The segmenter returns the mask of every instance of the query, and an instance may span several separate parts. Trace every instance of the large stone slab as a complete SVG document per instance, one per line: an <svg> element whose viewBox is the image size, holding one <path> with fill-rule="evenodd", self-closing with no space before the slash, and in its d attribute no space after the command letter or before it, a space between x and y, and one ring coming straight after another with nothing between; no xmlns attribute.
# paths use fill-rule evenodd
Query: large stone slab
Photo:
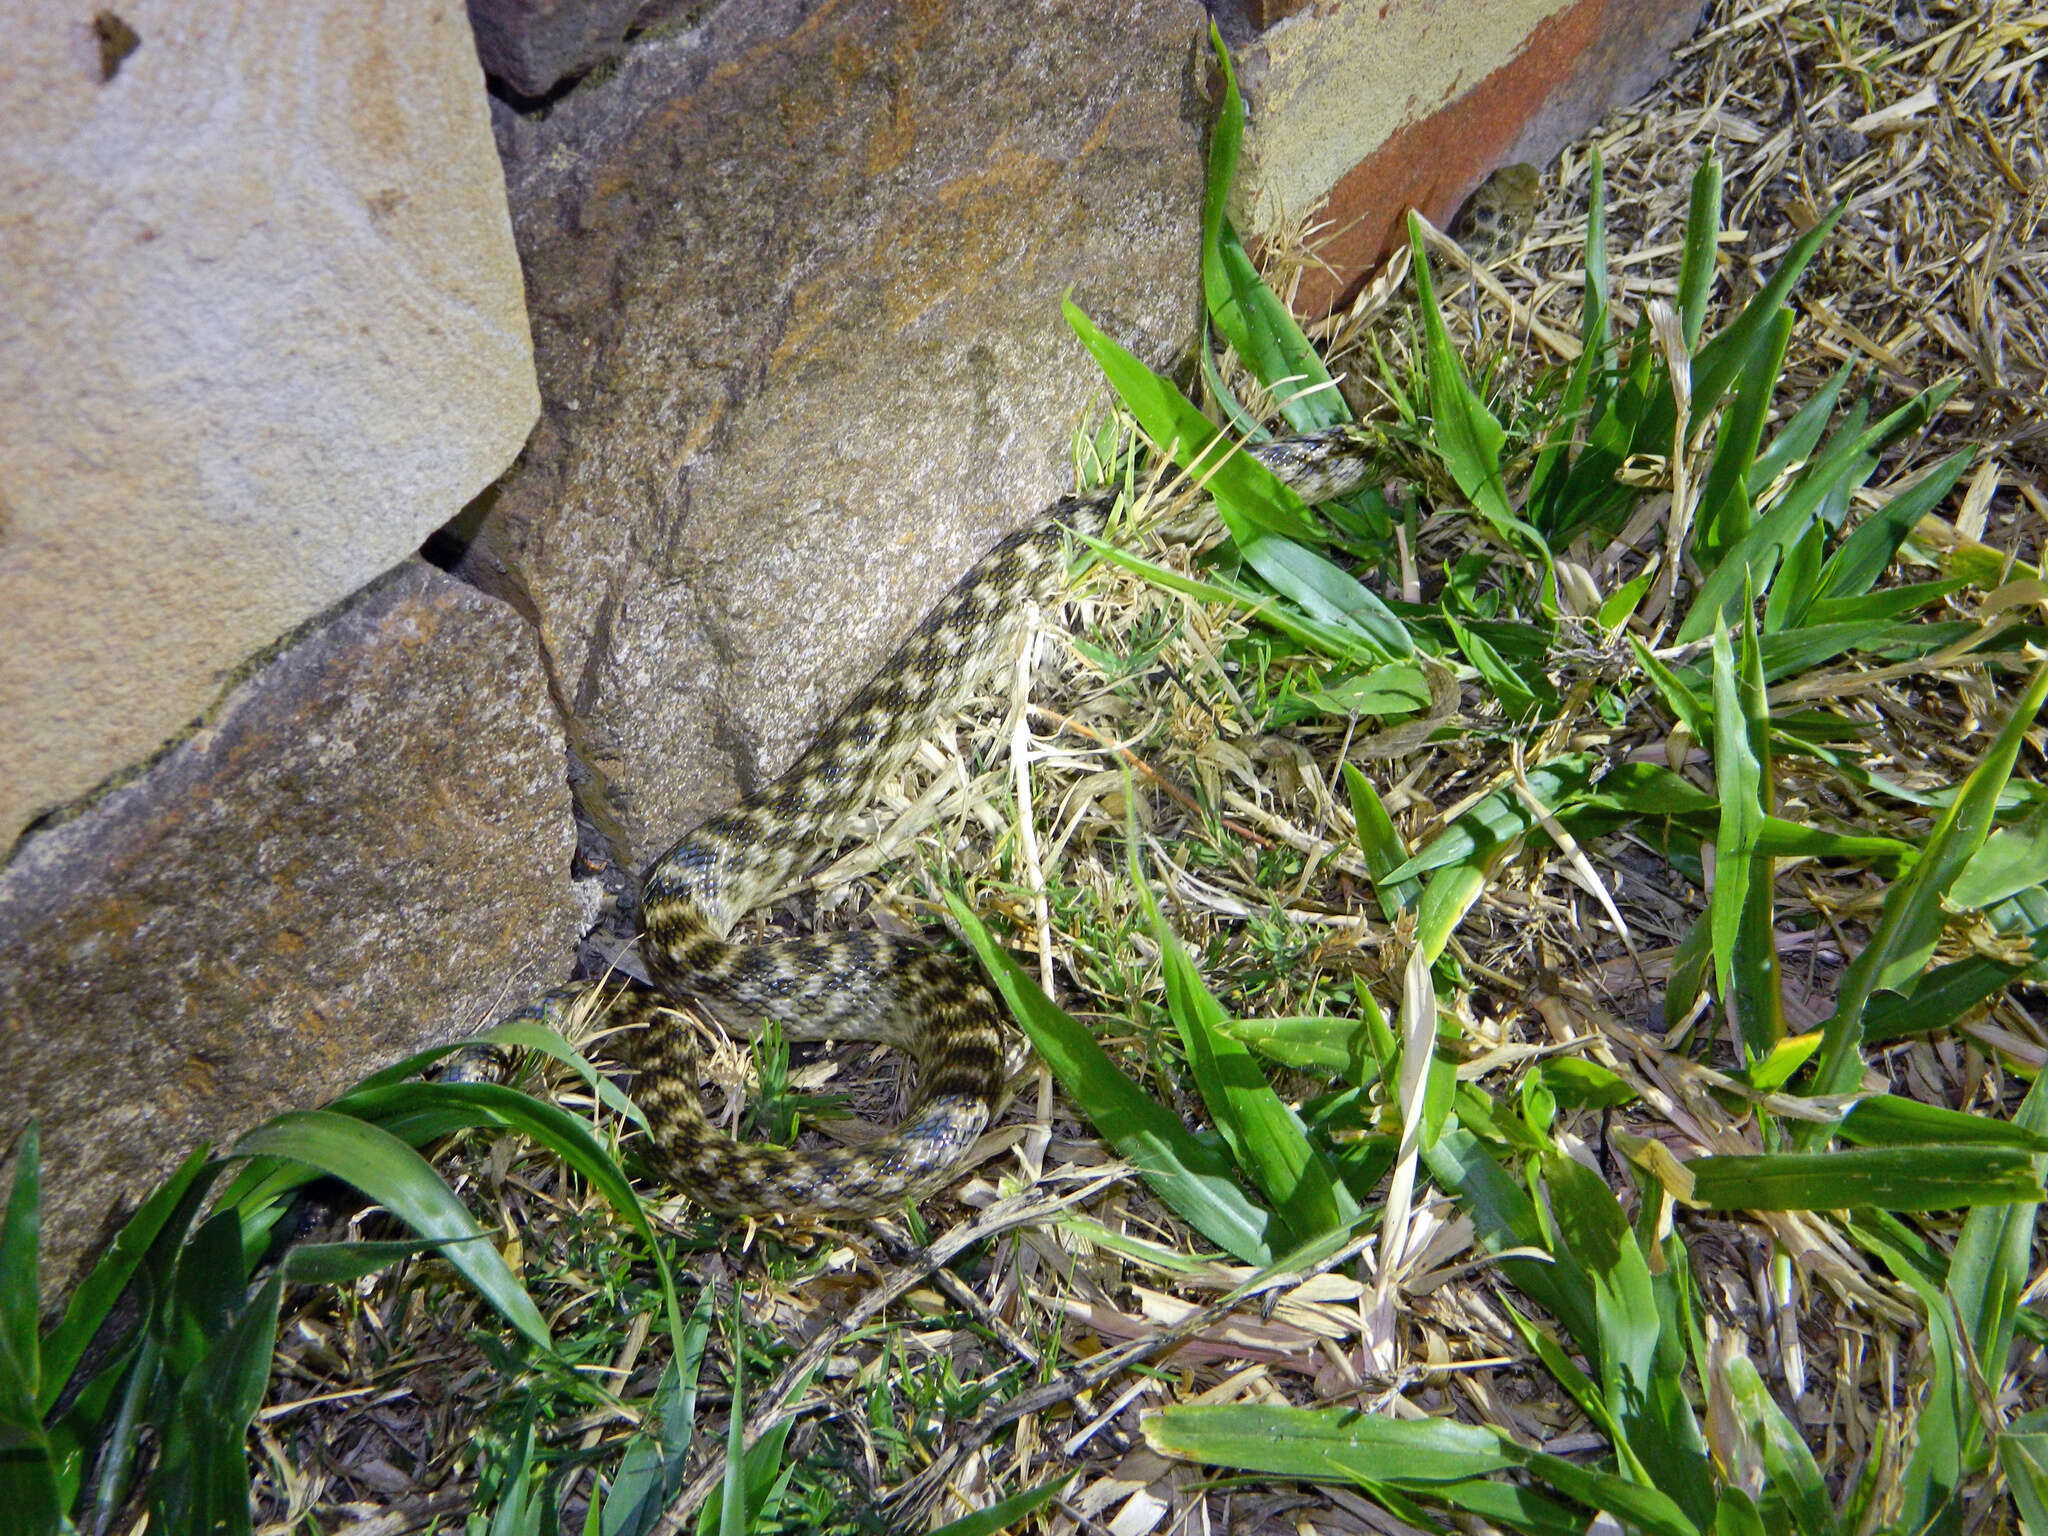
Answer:
<svg viewBox="0 0 2048 1536"><path fill-rule="evenodd" d="M1248 126L1234 208L1247 232L1315 214L1324 233L1316 248L1323 265L1305 271L1295 301L1305 312L1322 313L1348 294L1404 234L1405 210L1415 206L1442 227L1489 171L1520 160L1543 165L1611 108L1640 97L1670 70L1672 53L1693 33L1703 6L1696 0L1321 0L1310 7L1292 0L1241 0L1231 8Z"/></svg>
<svg viewBox="0 0 2048 1536"><path fill-rule="evenodd" d="M27 822L158 749L210 705L241 661L407 556L511 462L537 412L528 329L480 72L461 0L310 0L289 4L115 0L116 8L0 0L0 459L0 852Z"/></svg>
<svg viewBox="0 0 2048 1536"><path fill-rule="evenodd" d="M280 1109L319 1104L377 1066L472 1029L511 998L560 980L578 929L568 878L573 841L561 743L531 634L504 605L414 560L236 688L217 715L140 777L57 829L28 839L0 878L0 1149L34 1116L43 1126L48 1282L201 1139L221 1144Z"/></svg>
<svg viewBox="0 0 2048 1536"><path fill-rule="evenodd" d="M1065 293L1156 365L1183 359L1197 319L1197 249L1206 105L1198 88L1206 18L1191 0L881 7L771 1L716 9L700 27L636 44L609 80L568 93L540 117L498 111L515 224L531 297L545 417L521 462L496 491L462 568L535 618L569 722L582 802L619 868L636 868L678 831L781 768L944 587L989 544L1071 486L1068 441L1084 402L1104 391L1059 313Z"/></svg>

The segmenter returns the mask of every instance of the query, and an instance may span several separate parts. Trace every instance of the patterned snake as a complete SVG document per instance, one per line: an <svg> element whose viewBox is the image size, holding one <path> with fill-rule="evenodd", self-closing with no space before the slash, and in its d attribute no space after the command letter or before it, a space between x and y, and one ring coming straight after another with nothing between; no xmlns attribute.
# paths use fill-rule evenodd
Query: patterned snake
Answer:
<svg viewBox="0 0 2048 1536"><path fill-rule="evenodd" d="M748 945L728 943L729 930L747 912L806 868L1012 645L1028 602L1050 599L1064 581L1068 532L1101 533L1114 496L1108 492L1063 498L975 563L782 776L687 834L649 867L642 880L640 951L654 984L603 982L597 996L597 1020L606 1027L643 1025L621 1036L621 1055L639 1073L635 1096L649 1122L651 1169L707 1210L733 1214L791 1217L873 1214L896 1207L943 1184L1000 1106L1006 1079L1006 1035L998 1003L975 969L937 950L869 931ZM688 997L745 1034L774 1019L791 1040L873 1040L900 1048L921 1066L920 1092L907 1118L892 1132L858 1148L803 1150L734 1140L712 1125L698 1100L698 1061L689 1023L670 1000ZM1310 503L1340 495L1362 483L1368 468L1364 434L1338 427L1245 448Z"/></svg>
<svg viewBox="0 0 2048 1536"><path fill-rule="evenodd" d="M649 1123L653 1171L708 1210L739 1215L794 1217L876 1214L943 1184L1000 1107L1005 1085L1006 1035L998 1003L975 970L938 951L876 933L842 933L753 945L728 943L732 925L821 854L1010 647L1027 604L1050 599L1062 582L1068 533L1100 534L1114 498L1106 491L1061 499L974 564L784 774L684 836L647 870L641 885L641 953L654 985L610 982L569 989L572 994L596 993L598 1022L607 1027L644 1026L624 1033L622 1054L638 1074L636 1097ZM774 1019L789 1040L872 1040L905 1051L923 1070L918 1099L896 1130L856 1149L803 1150L736 1141L711 1125L698 1099L698 1061L689 1023L671 1000L694 1000L744 1034ZM1367 437L1352 426L1245 447L1309 504L1356 489L1369 471ZM1457 221L1487 260L1525 236L1536 205L1537 174L1531 166L1512 166L1488 178Z"/></svg>

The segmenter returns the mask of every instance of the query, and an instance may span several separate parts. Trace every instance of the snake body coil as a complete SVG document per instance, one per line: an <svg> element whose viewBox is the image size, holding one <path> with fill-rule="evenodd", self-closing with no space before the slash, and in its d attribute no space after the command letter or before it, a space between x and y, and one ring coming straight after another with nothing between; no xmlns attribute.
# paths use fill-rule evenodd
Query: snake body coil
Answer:
<svg viewBox="0 0 2048 1536"><path fill-rule="evenodd" d="M975 564L783 775L683 837L648 869L642 881L642 954L656 986L614 989L603 1006L606 1022L645 1024L627 1037L626 1053L639 1074L636 1096L650 1123L656 1172L707 1209L736 1214L786 1216L874 1214L930 1191L964 1157L999 1106L1005 1079L1005 1032L998 1003L975 969L925 946L866 931L744 946L726 940L737 919L808 866L1009 648L1028 601L1050 599L1062 582L1068 532L1101 533L1112 498L1107 494L1062 499ZM711 1125L697 1098L697 1058L687 1022L662 996L694 999L742 1031L774 1019L791 1040L879 1040L905 1051L922 1067L921 1092L907 1119L888 1135L856 1149L799 1150L734 1140ZM1359 484L1367 470L1364 442L1355 429L1341 427L1246 448L1310 502L1340 495Z"/></svg>

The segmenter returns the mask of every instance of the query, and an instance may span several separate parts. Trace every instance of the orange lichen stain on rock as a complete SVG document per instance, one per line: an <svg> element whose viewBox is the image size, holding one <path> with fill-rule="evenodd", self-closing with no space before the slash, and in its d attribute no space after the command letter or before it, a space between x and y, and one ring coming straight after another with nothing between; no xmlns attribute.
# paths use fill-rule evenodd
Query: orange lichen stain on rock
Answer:
<svg viewBox="0 0 2048 1536"><path fill-rule="evenodd" d="M1026 274L1048 243L1068 240L1063 220L1041 218L1028 245L1019 245L1019 208L1043 203L1062 171L1062 163L1018 150L1006 150L974 175L959 177L941 187L846 262L817 272L792 295L789 322L769 362L770 376L801 365L820 338L866 331L875 318L892 333L907 328L944 300ZM856 328L841 319L850 307L879 304L880 316L863 314Z"/></svg>
<svg viewBox="0 0 2048 1536"><path fill-rule="evenodd" d="M1346 300L1405 236L1406 211L1414 207L1442 228L1477 184L1502 161L1524 126L1571 75L1577 60L1595 43L1610 0L1581 0L1539 22L1515 57L1428 116L1406 124L1338 181L1331 191L1320 220L1333 231L1316 249L1324 265L1305 271L1296 300L1302 313L1312 316L1326 314Z"/></svg>
<svg viewBox="0 0 2048 1536"><path fill-rule="evenodd" d="M872 125L868 131L864 169L869 177L880 177L894 170L908 158L918 139L917 120L909 89L900 78L894 78L888 84L889 106L886 116Z"/></svg>

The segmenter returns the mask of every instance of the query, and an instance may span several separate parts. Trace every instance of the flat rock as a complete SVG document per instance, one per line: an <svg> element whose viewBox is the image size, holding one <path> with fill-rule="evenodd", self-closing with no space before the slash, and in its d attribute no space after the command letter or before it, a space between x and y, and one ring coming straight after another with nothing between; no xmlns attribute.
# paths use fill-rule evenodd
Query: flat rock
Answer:
<svg viewBox="0 0 2048 1536"><path fill-rule="evenodd" d="M1248 130L1232 208L1245 232L1265 230L1313 214L1322 233L1293 298L1300 312L1320 315L1346 299L1405 235L1405 212L1413 206L1442 228L1477 185L1496 167L1523 161L1543 166L1610 109L1644 94L1670 69L1673 52L1695 31L1702 9L1699 0L1322 0L1245 0L1233 7L1238 71L1246 102Z"/></svg>
<svg viewBox="0 0 2048 1536"><path fill-rule="evenodd" d="M46 1286L200 1140L221 1146L279 1109L319 1105L365 1074L423 1046L458 1036L563 974L578 928L568 877L573 840L560 737L530 631L501 604L416 560L362 594L230 693L217 715L143 774L62 826L27 840L0 879L0 1145L9 1145L31 1115L43 1126Z"/></svg>
<svg viewBox="0 0 2048 1536"><path fill-rule="evenodd" d="M528 328L481 73L461 0L220 5L114 0L114 8L0 0L0 442L0 842L160 748L211 706L242 661L412 554L514 459L537 413Z"/></svg>
<svg viewBox="0 0 2048 1536"><path fill-rule="evenodd" d="M496 118L534 325L544 421L474 531L463 573L514 600L536 621L568 723L580 801L616 866L636 869L678 833L784 766L944 588L987 546L1071 487L1070 437L1086 403L1107 393L1059 312L1064 293L1156 366L1184 359L1196 325L1198 231L1207 107L1198 94L1205 16L1190 0L1018 7L982 0L942 8L769 3L717 8L700 27L635 45L609 80L568 93L541 115Z"/></svg>

